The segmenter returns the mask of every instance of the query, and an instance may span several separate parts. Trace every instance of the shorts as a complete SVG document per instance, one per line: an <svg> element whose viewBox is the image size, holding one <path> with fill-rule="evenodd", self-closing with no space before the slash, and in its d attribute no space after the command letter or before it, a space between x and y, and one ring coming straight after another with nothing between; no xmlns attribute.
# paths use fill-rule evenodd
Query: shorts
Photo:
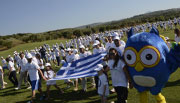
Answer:
<svg viewBox="0 0 180 103"><path fill-rule="evenodd" d="M33 80L32 82L31 80L32 91L37 90L40 88L41 88L41 81L39 80Z"/></svg>
<svg viewBox="0 0 180 103"><path fill-rule="evenodd" d="M4 69L2 70L7 69L9 68L6 66L1 67Z"/></svg>
<svg viewBox="0 0 180 103"><path fill-rule="evenodd" d="M56 85L56 80L50 80L48 81L47 81L46 85Z"/></svg>

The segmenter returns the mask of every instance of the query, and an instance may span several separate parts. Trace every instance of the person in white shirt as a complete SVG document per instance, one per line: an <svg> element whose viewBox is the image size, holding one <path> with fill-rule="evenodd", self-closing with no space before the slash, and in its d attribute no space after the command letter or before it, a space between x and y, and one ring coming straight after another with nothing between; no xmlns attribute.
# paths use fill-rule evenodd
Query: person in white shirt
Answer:
<svg viewBox="0 0 180 103"><path fill-rule="evenodd" d="M96 39L93 45L94 49L93 47L93 54L101 53L106 52L105 48L101 47L100 46L100 42L97 40Z"/></svg>
<svg viewBox="0 0 180 103"><path fill-rule="evenodd" d="M79 50L75 49L73 51L73 59L74 57L73 61L75 61L79 59L80 59L80 57L78 53L78 51ZM74 90L77 91L78 89L78 78L76 78L75 81L75 86Z"/></svg>
<svg viewBox="0 0 180 103"><path fill-rule="evenodd" d="M4 89L5 88L4 79L3 77L4 73L2 67L0 65L0 81L1 89Z"/></svg>
<svg viewBox="0 0 180 103"><path fill-rule="evenodd" d="M60 53L59 48L56 47L55 50L55 54L58 65L59 67L60 65L60 60L61 62L60 57Z"/></svg>
<svg viewBox="0 0 180 103"><path fill-rule="evenodd" d="M174 31L175 35L175 42L178 43L180 42L180 30L176 28Z"/></svg>
<svg viewBox="0 0 180 103"><path fill-rule="evenodd" d="M36 63L31 59L33 58L31 54L29 52L27 55L27 60L28 62L25 66L25 70L28 71L31 83L32 91L32 96L31 101L28 102L30 103L34 103L35 96L36 92L35 90L38 90L43 97L42 88L41 90L41 85L38 72L39 72L41 77L45 80L47 79L43 76L43 74L40 69L40 68L37 63Z"/></svg>
<svg viewBox="0 0 180 103"><path fill-rule="evenodd" d="M16 87L18 86L18 81L16 75L16 68L15 70L14 64L11 60L10 62L10 58L6 58L7 63L8 62L9 76L10 77L8 77L10 81L11 81L15 88Z"/></svg>
<svg viewBox="0 0 180 103"><path fill-rule="evenodd" d="M66 50L68 54L66 56L66 62L68 63L72 63L74 60L74 56L72 51L73 50L69 48ZM67 79L63 81L67 84L67 86L66 88L70 88L70 85L73 84L74 86L74 81L69 80L71 79Z"/></svg>
<svg viewBox="0 0 180 103"><path fill-rule="evenodd" d="M103 70L103 66L104 65L98 64L96 69L94 70L98 72L98 79L99 77L98 82L98 94L100 95L101 99L101 103L107 103L107 98L109 94L109 88L107 76L104 74Z"/></svg>
<svg viewBox="0 0 180 103"><path fill-rule="evenodd" d="M63 47L59 47L61 48L60 52L63 59L64 61L65 59L65 55L66 57L65 52L65 51Z"/></svg>
<svg viewBox="0 0 180 103"><path fill-rule="evenodd" d="M39 65L40 69L42 72L43 74L44 72L44 65L43 61L38 53L37 55L36 53L37 64Z"/></svg>
<svg viewBox="0 0 180 103"><path fill-rule="evenodd" d="M3 70L8 69L7 63L5 59L2 57L1 58L2 62L2 66Z"/></svg>
<svg viewBox="0 0 180 103"><path fill-rule="evenodd" d="M18 88L14 88L17 90L21 89L21 85L24 78L24 82L27 87L29 85L30 87L30 84L27 79L27 72L24 70L26 69L25 66L27 63L27 59L25 57L23 52L21 52L20 55L20 60L18 61L20 66L20 73L18 85Z"/></svg>
<svg viewBox="0 0 180 103"><path fill-rule="evenodd" d="M112 37L109 33L108 38L108 40L105 45L105 48L107 52L108 52L110 48L114 46L114 44L112 40Z"/></svg>
<svg viewBox="0 0 180 103"><path fill-rule="evenodd" d="M53 62L56 66L56 57L54 49L51 49L51 53L50 54Z"/></svg>
<svg viewBox="0 0 180 103"><path fill-rule="evenodd" d="M114 87L117 94L117 103L127 103L128 91L128 80L129 82L130 88L132 88L132 85L131 80L126 68L124 61L121 59L119 58L121 58L118 52L115 48L111 48L109 51L109 55L108 66L106 69L107 70L105 71L110 70L111 74L112 82L113 87Z"/></svg>
<svg viewBox="0 0 180 103"><path fill-rule="evenodd" d="M50 96L50 87L53 85L56 89L57 87L57 89L61 94L65 92L62 90L61 89L61 88L56 85L56 81L55 80L49 80L51 79L55 76L55 74L52 68L50 63L46 63L45 65L46 69L44 73L45 78L48 80L50 81L47 81L46 83L47 87L46 91L47 95L46 96L46 100L48 100Z"/></svg>
<svg viewBox="0 0 180 103"><path fill-rule="evenodd" d="M113 48L117 48L116 49L119 53L120 56L122 56L124 51L125 46L125 42L121 40L120 39L117 35L115 38L114 36L114 41L115 47Z"/></svg>

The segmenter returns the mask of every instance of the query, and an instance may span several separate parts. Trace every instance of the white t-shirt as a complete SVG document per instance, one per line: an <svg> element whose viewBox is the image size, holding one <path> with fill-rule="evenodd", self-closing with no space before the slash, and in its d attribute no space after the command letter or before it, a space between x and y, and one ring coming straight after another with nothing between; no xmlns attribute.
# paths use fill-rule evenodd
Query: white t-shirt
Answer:
<svg viewBox="0 0 180 103"><path fill-rule="evenodd" d="M25 66L27 63L28 62L26 58L24 56L24 58L19 60L19 63L21 68L21 72L24 72L25 70Z"/></svg>
<svg viewBox="0 0 180 103"><path fill-rule="evenodd" d="M73 56L74 60L72 61L75 61L79 59L80 59L80 58L79 54L74 54L74 58Z"/></svg>
<svg viewBox="0 0 180 103"><path fill-rule="evenodd" d="M55 52L53 52L55 51L51 52L51 55L53 60L56 59Z"/></svg>
<svg viewBox="0 0 180 103"><path fill-rule="evenodd" d="M30 78L31 81L38 80L39 80L38 69L40 69L40 68L37 63L33 62L29 63L28 63L24 66L26 67L26 71L28 71Z"/></svg>
<svg viewBox="0 0 180 103"><path fill-rule="evenodd" d="M44 60L40 59L41 60L37 59L39 67L41 68L39 69L44 69L43 61ZM43 66L40 66L41 65Z"/></svg>
<svg viewBox="0 0 180 103"><path fill-rule="evenodd" d="M82 55L82 53L79 54L80 59L88 56L92 54L88 54L90 53L85 51Z"/></svg>
<svg viewBox="0 0 180 103"><path fill-rule="evenodd" d="M175 39L176 43L180 42L180 37L178 37L175 33Z"/></svg>
<svg viewBox="0 0 180 103"><path fill-rule="evenodd" d="M64 57L65 56L65 52L62 48L60 51L62 56Z"/></svg>
<svg viewBox="0 0 180 103"><path fill-rule="evenodd" d="M110 69L112 80L112 85L115 87L120 86L127 87L128 86L128 82L124 72L123 69L125 65L125 63L121 60L119 60L117 65L114 69L113 67L114 63L114 60L108 60L108 65Z"/></svg>
<svg viewBox="0 0 180 103"><path fill-rule="evenodd" d="M122 57L124 50L125 46L125 42L124 41L120 41L121 43L122 44L118 47L117 48L114 44L115 47L114 47L120 54Z"/></svg>
<svg viewBox="0 0 180 103"><path fill-rule="evenodd" d="M74 54L69 55L69 53L66 57L66 61L69 63L73 62L74 60Z"/></svg>
<svg viewBox="0 0 180 103"><path fill-rule="evenodd" d="M55 56L58 57L60 56L59 50L56 48L55 51Z"/></svg>
<svg viewBox="0 0 180 103"><path fill-rule="evenodd" d="M47 79L52 79L53 78L55 73L53 72L55 71L50 70L49 71L45 71L44 73L44 77L49 78Z"/></svg>
<svg viewBox="0 0 180 103"><path fill-rule="evenodd" d="M105 74L103 74L99 76L98 85L98 93L99 95L103 95L104 91L104 86L106 85L105 97L106 96L110 95L109 94L109 87L107 78Z"/></svg>
<svg viewBox="0 0 180 103"><path fill-rule="evenodd" d="M5 59L2 60L2 66L4 67L8 65L5 63L7 63Z"/></svg>
<svg viewBox="0 0 180 103"><path fill-rule="evenodd" d="M106 51L109 52L109 49L115 46L113 41L112 43L107 42L105 46Z"/></svg>
<svg viewBox="0 0 180 103"><path fill-rule="evenodd" d="M10 70L15 71L16 70L14 66L14 63L11 61L9 61L8 66L9 71L11 67L12 69Z"/></svg>
<svg viewBox="0 0 180 103"><path fill-rule="evenodd" d="M98 48L100 49L94 48L93 50L93 54L102 53L106 51L105 48L101 47Z"/></svg>

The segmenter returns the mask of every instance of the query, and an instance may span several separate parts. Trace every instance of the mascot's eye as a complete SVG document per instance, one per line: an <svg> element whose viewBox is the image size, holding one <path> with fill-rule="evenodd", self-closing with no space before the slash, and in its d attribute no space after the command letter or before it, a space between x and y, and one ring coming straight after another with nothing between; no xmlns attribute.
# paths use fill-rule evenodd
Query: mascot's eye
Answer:
<svg viewBox="0 0 180 103"><path fill-rule="evenodd" d="M147 60L151 60L152 59L152 55L151 54L147 54L146 57Z"/></svg>
<svg viewBox="0 0 180 103"><path fill-rule="evenodd" d="M128 60L131 60L132 58L130 54L128 54L127 57Z"/></svg>
<svg viewBox="0 0 180 103"><path fill-rule="evenodd" d="M146 49L145 49L141 52L140 56L141 60L142 63L148 66L150 66L156 63L159 59L160 58L157 52L158 51L153 50L155 49L148 48Z"/></svg>
<svg viewBox="0 0 180 103"><path fill-rule="evenodd" d="M130 50L126 50L124 54L124 58L127 64L131 66L134 64L135 64L136 60L136 55L134 51Z"/></svg>

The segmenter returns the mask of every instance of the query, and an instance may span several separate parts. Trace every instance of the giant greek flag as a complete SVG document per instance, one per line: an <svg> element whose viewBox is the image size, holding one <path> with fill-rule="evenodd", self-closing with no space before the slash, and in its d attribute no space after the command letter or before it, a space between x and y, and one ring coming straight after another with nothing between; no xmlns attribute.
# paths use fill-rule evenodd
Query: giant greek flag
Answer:
<svg viewBox="0 0 180 103"><path fill-rule="evenodd" d="M107 53L100 53L92 55L91 55L81 59L75 61L71 63L67 63L62 66L58 72L57 71L56 77L55 77L52 79L50 80L56 80L71 79L77 78L88 77L97 75L97 72L94 70L97 66L97 64L101 64L103 62L102 58L103 59L106 54Z"/></svg>

